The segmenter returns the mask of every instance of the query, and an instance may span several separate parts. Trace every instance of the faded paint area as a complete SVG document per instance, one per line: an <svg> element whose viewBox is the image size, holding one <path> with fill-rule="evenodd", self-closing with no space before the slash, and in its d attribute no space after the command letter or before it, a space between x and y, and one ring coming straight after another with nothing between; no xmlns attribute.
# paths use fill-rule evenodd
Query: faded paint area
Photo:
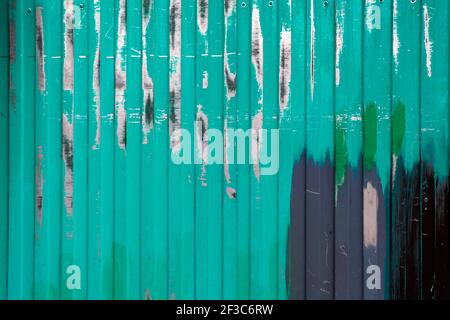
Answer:
<svg viewBox="0 0 450 320"><path fill-rule="evenodd" d="M252 43L252 61L257 80L260 97L259 104L263 105L263 38L261 26L260 15L260 11L255 2L252 11L252 35L251 39Z"/></svg>
<svg viewBox="0 0 450 320"><path fill-rule="evenodd" d="M203 71L202 77L203 75L202 83L202 87L203 89L207 89L209 85L208 73L207 71Z"/></svg>
<svg viewBox="0 0 450 320"><path fill-rule="evenodd" d="M337 10L336 13L336 42L335 65L335 82L336 86L339 86L341 81L341 76L340 63L344 45L344 26L345 10L343 7L341 10Z"/></svg>
<svg viewBox="0 0 450 320"><path fill-rule="evenodd" d="M148 135L150 131L154 125L154 88L153 79L150 77L148 69L148 60L147 49L148 51L147 35L149 24L150 23L152 6L153 4L151 0L144 0L142 10L143 14L142 19L142 44L143 48L142 65L142 78L144 109L144 114L142 118L143 134L143 144L148 144Z"/></svg>
<svg viewBox="0 0 450 320"><path fill-rule="evenodd" d="M363 212L364 220L364 245L366 248L371 247L377 248L378 236L378 221L377 217L379 205L378 195L377 191L369 181L364 189L364 197L363 195L364 203L364 208Z"/></svg>
<svg viewBox="0 0 450 320"><path fill-rule="evenodd" d="M181 8L181 0L171 0L170 3L170 73L170 81L169 85L170 89L170 120L169 124L170 132L170 137L172 152L179 152L180 148L181 132L179 129L181 128L181 21L182 17Z"/></svg>
<svg viewBox="0 0 450 320"><path fill-rule="evenodd" d="M64 184L64 203L67 215L72 217L73 211L73 137L73 119L69 119L65 113L63 116L62 130L63 128L62 139L62 154L64 162L65 167Z"/></svg>
<svg viewBox="0 0 450 320"><path fill-rule="evenodd" d="M35 178L35 194L36 194L35 198L36 214L36 221L40 229L42 226L42 221L43 195L44 181L43 170L42 165L43 167L43 158L44 158L42 146L38 146L37 149L36 155Z"/></svg>
<svg viewBox="0 0 450 320"><path fill-rule="evenodd" d="M127 88L126 60L125 57L126 35L126 17L127 11L126 4L127 4L126 0L120 0L119 5L118 25L117 44L117 48L115 70L115 92L117 120L117 139L119 148L125 150L126 146L126 121L125 98L125 92Z"/></svg>
<svg viewBox="0 0 450 320"><path fill-rule="evenodd" d="M428 77L432 77L432 63L433 45L434 45L432 40L430 37L430 24L431 18L428 5L424 5L423 7L424 29L424 42L426 57L426 65Z"/></svg>
<svg viewBox="0 0 450 320"><path fill-rule="evenodd" d="M291 36L291 30L287 29L283 26L280 36L280 51L279 90L279 102L280 112L282 116L288 105L290 97L291 71L292 59Z"/></svg>
<svg viewBox="0 0 450 320"><path fill-rule="evenodd" d="M400 42L398 28L398 0L393 0L393 31L392 29L393 35L393 53L395 68L395 72L397 73L398 72L399 60L399 52L401 44Z"/></svg>
<svg viewBox="0 0 450 320"><path fill-rule="evenodd" d="M44 92L46 89L45 60L44 59L44 43L43 24L42 11L42 7L36 7L36 57L37 61L38 83L38 87L39 91Z"/></svg>
<svg viewBox="0 0 450 320"><path fill-rule="evenodd" d="M205 187L207 186L206 169L207 164L208 166L208 151L209 153L208 144L208 136L207 131L209 126L208 121L209 123L208 116L203 112L203 108L202 104L197 106L196 120L198 125L196 129L196 145L198 146L198 150L196 150L198 158L201 159L202 165L199 179L200 179L202 186Z"/></svg>
<svg viewBox="0 0 450 320"><path fill-rule="evenodd" d="M208 28L208 0L198 0L197 3L197 18L198 28L200 32L203 36L206 35Z"/></svg>
<svg viewBox="0 0 450 320"><path fill-rule="evenodd" d="M255 177L259 182L260 178L260 154L262 142L263 116L263 112L261 108L257 113L252 119L252 130L251 153L253 164L253 169Z"/></svg>
<svg viewBox="0 0 450 320"><path fill-rule="evenodd" d="M65 91L73 92L74 86L74 33L73 29L74 9L73 0L64 0L64 11L65 9L64 18L65 29L64 34L64 62L63 83L63 87Z"/></svg>
<svg viewBox="0 0 450 320"><path fill-rule="evenodd" d="M92 148L94 150L98 149L100 144L101 132L101 127L100 92L100 21L100 0L94 0L94 11L95 31L97 39L97 43L95 51L95 56L93 64L93 83L92 83L94 94L95 113L97 125L96 129L95 144Z"/></svg>

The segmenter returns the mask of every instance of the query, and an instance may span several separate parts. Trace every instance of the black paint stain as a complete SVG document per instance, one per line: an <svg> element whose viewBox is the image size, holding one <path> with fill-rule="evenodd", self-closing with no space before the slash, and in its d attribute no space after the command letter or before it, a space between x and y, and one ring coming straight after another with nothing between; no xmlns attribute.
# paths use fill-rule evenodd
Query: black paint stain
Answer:
<svg viewBox="0 0 450 320"><path fill-rule="evenodd" d="M151 93L147 93L149 94L145 97L145 118L146 124L151 125L153 124L154 120L154 101L153 101Z"/></svg>

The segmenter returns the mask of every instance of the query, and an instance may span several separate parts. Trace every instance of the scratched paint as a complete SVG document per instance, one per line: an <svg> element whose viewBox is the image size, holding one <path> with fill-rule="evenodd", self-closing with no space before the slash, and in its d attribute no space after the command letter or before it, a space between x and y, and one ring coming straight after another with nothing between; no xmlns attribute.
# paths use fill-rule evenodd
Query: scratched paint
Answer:
<svg viewBox="0 0 450 320"><path fill-rule="evenodd" d="M450 285L448 265L449 140L448 79L450 4L439 0L403 1L297 0L275 1L140 0L92 1L12 0L0 3L0 293L0 299L347 299L448 299ZM272 176L265 175L260 162L266 142L262 129L280 129L279 172ZM252 129L244 150L250 164L238 165L228 155L239 148L227 135L233 129ZM185 142L179 129L190 131L192 163L179 166L170 160ZM211 163L211 128L223 132L223 164ZM81 290L74 291L67 287L67 269L72 264L81 268ZM368 267L379 266L381 289L367 287ZM372 15L380 13L380 29Z"/></svg>

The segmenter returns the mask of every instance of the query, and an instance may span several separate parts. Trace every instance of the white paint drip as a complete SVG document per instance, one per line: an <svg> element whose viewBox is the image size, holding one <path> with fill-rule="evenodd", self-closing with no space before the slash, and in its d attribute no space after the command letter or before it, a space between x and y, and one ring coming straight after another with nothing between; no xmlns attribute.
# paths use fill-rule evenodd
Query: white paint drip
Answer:
<svg viewBox="0 0 450 320"><path fill-rule="evenodd" d="M63 122L62 126L63 130L63 157L65 165L64 188L64 202L66 211L66 215L72 216L73 212L73 168L70 167L69 163L73 163L73 159L71 159L73 156L73 119L69 119L69 115L65 114L63 116Z"/></svg>
<svg viewBox="0 0 450 320"><path fill-rule="evenodd" d="M260 182L260 167L259 163L262 140L263 116L263 111L261 108L252 119L252 140L251 145L252 147L251 152L253 164L253 168L256 179Z"/></svg>
<svg viewBox="0 0 450 320"><path fill-rule="evenodd" d="M203 71L203 75L202 86L203 89L207 89L209 84L208 77L208 73L205 69L205 71Z"/></svg>
<svg viewBox="0 0 450 320"><path fill-rule="evenodd" d="M142 79L143 99L144 103L142 120L143 136L143 144L148 144L148 135L153 126L153 122L149 123L146 120L146 108L147 104L152 104L154 100L154 86L153 81L148 72L148 65L147 46L148 48L147 39L147 30L151 17L151 11L149 7L148 14L143 14L142 27L142 43L143 47L142 58ZM151 6L150 2L148 5Z"/></svg>
<svg viewBox="0 0 450 320"><path fill-rule="evenodd" d="M379 205L377 190L373 187L371 183L369 182L364 190L364 244L365 248L373 247L377 248L377 216Z"/></svg>
<svg viewBox="0 0 450 320"><path fill-rule="evenodd" d="M97 44L93 66L93 90L95 94L94 98L96 119L97 125L96 130L95 145L91 148L94 150L98 149L100 142L101 116L100 103L100 21L100 0L94 0L94 11L95 29L97 40Z"/></svg>
<svg viewBox="0 0 450 320"><path fill-rule="evenodd" d="M197 146L199 146L199 150L196 150L196 152L199 152L199 157L202 161L202 166L200 176L200 181L202 181L202 186L206 187L207 185L206 172L207 174L206 167L208 164L208 151L209 153L208 144L208 131L209 123L208 117L202 110L203 106L199 104L197 107L197 113L196 118L197 122L204 126L196 128L196 132Z"/></svg>
<svg viewBox="0 0 450 320"><path fill-rule="evenodd" d="M73 33L73 25L74 11L73 0L64 0L64 22L65 26L64 37L64 66L63 83L63 87L65 91L69 91L73 93L74 85L74 53L73 42L74 38Z"/></svg>
<svg viewBox="0 0 450 320"><path fill-rule="evenodd" d="M433 43L430 37L430 21L431 19L428 6L424 4L423 8L424 12L424 42L426 54L426 60L427 74L430 79L432 75L432 59L433 47Z"/></svg>
<svg viewBox="0 0 450 320"><path fill-rule="evenodd" d="M283 26L280 36L280 55L279 82L279 94L280 92L279 101L280 112L281 118L285 110L288 106L290 95L291 69L291 62L292 58L291 49L291 30Z"/></svg>
<svg viewBox="0 0 450 320"><path fill-rule="evenodd" d="M228 7L225 13L225 32L224 36L225 36L224 42L225 46L224 51L224 81L225 87L227 91L226 96L227 94L227 101L230 101L236 94L236 90L235 86L236 80L236 74L231 72L230 68L229 59L231 55L228 51L228 39L229 23L229 19L233 13L236 9L236 0L228 0Z"/></svg>

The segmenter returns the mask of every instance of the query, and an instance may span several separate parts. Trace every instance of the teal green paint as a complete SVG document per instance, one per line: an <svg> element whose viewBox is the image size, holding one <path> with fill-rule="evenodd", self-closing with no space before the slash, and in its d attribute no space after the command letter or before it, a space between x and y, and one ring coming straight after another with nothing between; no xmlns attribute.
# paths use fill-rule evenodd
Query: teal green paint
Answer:
<svg viewBox="0 0 450 320"><path fill-rule="evenodd" d="M62 127L61 96L62 62L60 58L50 58L62 56L62 36L61 23L54 24L54 17L61 15L62 6L61 2L56 3L50 0L37 0L36 7L42 17L43 49L43 61L41 79L39 82L39 63L36 83L42 84L37 92L36 101L36 162L41 174L42 198L42 213L37 215L35 230L35 240L34 295L35 299L59 299L61 295L61 262L60 258L61 246L61 183L61 155Z"/></svg>
<svg viewBox="0 0 450 320"><path fill-rule="evenodd" d="M448 18L449 12L449 3L429 0L423 0L423 6L428 8L428 13L430 18L428 32L430 40L433 44L432 51L430 57L430 74L427 67L427 53L425 48L422 49L422 98L421 119L422 135L421 133L422 160L433 167L438 180L443 180L448 176L449 168L449 109L448 105L449 101L448 90L449 86L448 69L441 66L448 66L449 44L449 22ZM425 37L424 33L421 37Z"/></svg>
<svg viewBox="0 0 450 320"><path fill-rule="evenodd" d="M401 149L397 151L397 155L401 155L404 167L408 173L420 162L420 97L421 93L420 86L420 78L418 75L417 64L420 59L421 51L424 44L421 35L423 33L421 12L423 11L422 4L418 1L414 4L397 0L397 15L394 19L394 23L397 28L397 35L399 44L397 57L394 56L392 69L393 81L392 93L393 97L393 112L395 112L395 105L400 101L405 105L404 116L404 125L405 127L403 141ZM393 123L393 132L396 130Z"/></svg>
<svg viewBox="0 0 450 320"><path fill-rule="evenodd" d="M394 156L398 156L401 150L403 144L405 133L405 112L406 106L400 101L395 101L393 106L392 125L392 153Z"/></svg>
<svg viewBox="0 0 450 320"><path fill-rule="evenodd" d="M8 72L9 58L8 60L9 52L9 31L8 24L5 23L0 26L0 299L6 299L7 295L7 278L8 272L7 268L8 262L7 261L8 236L7 232L8 228L8 176L9 172L8 165L9 140L8 133L8 117L9 113L8 96L9 77ZM0 3L0 21L8 21L9 12L7 0Z"/></svg>
<svg viewBox="0 0 450 320"><path fill-rule="evenodd" d="M250 191L251 193L250 178L253 173L249 164L237 166L237 186L236 190L237 212L237 255L236 269L237 275L237 294L235 298L245 300L250 298L250 202ZM239 32L237 34L237 73L239 77L236 84L237 88L236 94L237 104L237 123L240 128L247 131L251 126L251 118L250 113L251 109L250 102L251 76L250 78L251 60L251 1L244 0L237 7L237 16Z"/></svg>

